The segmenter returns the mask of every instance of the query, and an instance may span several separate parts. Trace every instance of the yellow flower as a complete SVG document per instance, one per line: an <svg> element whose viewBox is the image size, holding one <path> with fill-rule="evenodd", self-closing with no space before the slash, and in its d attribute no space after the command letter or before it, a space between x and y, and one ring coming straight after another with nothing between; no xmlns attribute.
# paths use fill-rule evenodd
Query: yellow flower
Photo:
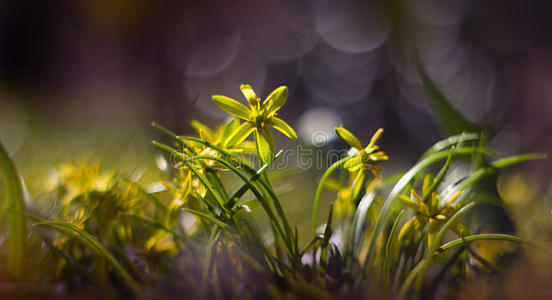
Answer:
<svg viewBox="0 0 552 300"><path fill-rule="evenodd" d="M363 147L359 139L349 131L342 127L337 127L335 130L338 135L350 146L357 152L354 156L350 158L344 163L343 167L347 169L352 173L356 173L352 186L352 195L353 199L359 198L366 179L368 170L371 171L375 178L379 178L379 173L383 169L379 166L375 165L376 162L388 160L388 156L382 151L374 152L380 148L375 144L383 132L382 128L378 129L371 139L370 143L365 147Z"/></svg>
<svg viewBox="0 0 552 300"><path fill-rule="evenodd" d="M244 141L251 133L255 132L255 139L258 153L263 162L268 164L272 161L274 154L274 145L273 136L267 127L273 127L292 139L298 138L295 131L284 121L276 117L276 113L285 103L287 99L288 91L287 87L281 86L274 90L263 102L258 98L250 85L241 85L240 88L249 104L250 108L231 98L220 95L214 95L213 100L220 108L232 115L245 120L238 128L237 127L225 142L225 147L230 148Z"/></svg>
<svg viewBox="0 0 552 300"><path fill-rule="evenodd" d="M444 203L440 203L439 196L435 190L429 194L429 187L434 178L429 173L424 179L424 184L422 190L424 197L420 195L412 188L410 197L401 194L399 198L404 205L411 208L415 211L415 216L410 219L401 229L398 239L402 241L411 237L417 231L421 229L424 225L428 224L428 247L430 247L435 236L441 228L461 207L453 203L462 195L460 190L453 195ZM460 235L466 235L468 232L464 225L459 222L453 225L452 229Z"/></svg>

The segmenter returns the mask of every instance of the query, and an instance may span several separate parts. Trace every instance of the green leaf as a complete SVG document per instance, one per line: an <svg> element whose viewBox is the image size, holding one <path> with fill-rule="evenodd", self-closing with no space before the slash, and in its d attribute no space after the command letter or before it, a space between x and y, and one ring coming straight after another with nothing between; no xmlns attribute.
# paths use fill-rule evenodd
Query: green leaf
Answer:
<svg viewBox="0 0 552 300"><path fill-rule="evenodd" d="M281 132L288 137L292 139L296 139L298 137L297 136L295 132L291 126L290 126L284 121L276 117L272 117L269 122L270 126L271 126Z"/></svg>
<svg viewBox="0 0 552 300"><path fill-rule="evenodd" d="M464 131L475 131L480 132L482 129L470 121L463 115L459 112L451 105L442 91L437 85L429 76L425 71L420 60L415 60L414 65L422 83L422 87L431 106L435 112L434 117L445 135L450 135L459 134Z"/></svg>
<svg viewBox="0 0 552 300"><path fill-rule="evenodd" d="M281 86L277 88L266 98L266 100L262 103L265 105L269 105L267 112L267 115L270 116L281 108L286 102L288 95L288 90L286 86Z"/></svg>
<svg viewBox="0 0 552 300"><path fill-rule="evenodd" d="M393 255L392 251L393 251L394 246L397 239L397 235L399 230L399 224L406 210L401 210L397 216L389 233L385 247L383 262L382 266L383 272L383 281L386 288L388 288L390 279L389 279L391 271L389 265L390 265L390 261Z"/></svg>
<svg viewBox="0 0 552 300"><path fill-rule="evenodd" d="M212 98L217 105L223 110L230 114L248 121L251 111L247 107L235 100L231 98L225 96L219 95L214 95Z"/></svg>
<svg viewBox="0 0 552 300"><path fill-rule="evenodd" d="M526 154L508 157L506 158L500 159L492 163L491 166L498 169L504 168L527 161L531 160L535 160L546 159L546 155L539 153L528 153L530 154Z"/></svg>
<svg viewBox="0 0 552 300"><path fill-rule="evenodd" d="M24 245L26 237L26 228L25 207L21 181L14 164L13 164L2 144L0 142L0 173L2 178L4 189L4 193L7 204L9 231L9 245L7 266L9 271L17 278L21 277L24 258Z"/></svg>
<svg viewBox="0 0 552 300"><path fill-rule="evenodd" d="M274 143L272 135L267 127L257 128L255 137L256 139L257 148L259 155L264 163L269 164L273 161L274 147Z"/></svg>
<svg viewBox="0 0 552 300"><path fill-rule="evenodd" d="M362 151L363 149L362 145L359 139L353 134L348 130L343 127L335 127L335 132L350 146L357 149L358 151Z"/></svg>
<svg viewBox="0 0 552 300"><path fill-rule="evenodd" d="M226 145L224 145L228 148L231 148L241 143L255 130L255 126L249 122L245 122L239 126L230 136L226 141Z"/></svg>
<svg viewBox="0 0 552 300"><path fill-rule="evenodd" d="M376 194L374 190L373 190L363 196L363 198L360 201L356 210L352 223L352 235L351 233L353 243L352 248L352 253L356 258L361 251L361 247L363 243L368 228L368 224L369 212L376 198Z"/></svg>

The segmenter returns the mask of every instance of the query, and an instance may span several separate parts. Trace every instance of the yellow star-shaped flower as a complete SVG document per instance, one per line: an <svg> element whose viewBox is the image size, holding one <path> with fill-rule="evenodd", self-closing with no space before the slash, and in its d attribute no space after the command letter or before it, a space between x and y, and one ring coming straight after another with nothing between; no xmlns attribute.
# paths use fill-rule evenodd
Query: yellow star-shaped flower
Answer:
<svg viewBox="0 0 552 300"><path fill-rule="evenodd" d="M231 98L220 95L214 95L213 100L223 110L232 115L245 120L229 137L225 143L225 147L230 148L241 143L252 133L255 132L255 139L258 153L263 162L268 163L272 162L274 154L274 145L273 136L267 127L273 127L292 139L298 138L295 131L284 121L276 117L276 112L286 103L288 92L287 86L281 86L274 90L263 102L258 98L250 85L241 85L240 88L249 104L250 108Z"/></svg>

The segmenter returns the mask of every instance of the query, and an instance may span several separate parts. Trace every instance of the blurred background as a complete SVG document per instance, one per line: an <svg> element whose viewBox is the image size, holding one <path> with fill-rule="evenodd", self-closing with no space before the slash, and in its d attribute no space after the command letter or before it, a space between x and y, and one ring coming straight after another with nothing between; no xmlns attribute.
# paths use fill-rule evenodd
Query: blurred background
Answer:
<svg viewBox="0 0 552 300"><path fill-rule="evenodd" d="M279 115L298 131L301 144L310 145L323 133L328 148L344 148L344 143L332 142L334 126L343 124L366 142L378 127L384 127L386 131L380 143L390 156L387 174L406 169L428 147L446 134L434 122L434 115L409 60L415 55L419 56L428 73L448 95L452 105L470 120L492 131L491 146L504 155L525 152L549 152L552 146L552 3L548 1L502 0L414 0L329 1L323 0L247 1L61 0L2 0L0 4L0 139L16 159L27 181L38 181L51 164L87 156L99 157L108 165L132 172L153 162L151 139L159 137L148 125L153 120L179 133L191 133L190 122L194 118L210 125L219 124L226 115L210 101L213 94L227 95L243 101L239 88L242 83L250 83L263 99L275 87L284 84L290 88L288 103ZM551 162L530 163L504 179L504 195L514 195L524 205L531 199L550 193ZM294 147L276 133L279 147ZM304 179L314 191L317 174ZM306 195L309 205L313 190Z"/></svg>

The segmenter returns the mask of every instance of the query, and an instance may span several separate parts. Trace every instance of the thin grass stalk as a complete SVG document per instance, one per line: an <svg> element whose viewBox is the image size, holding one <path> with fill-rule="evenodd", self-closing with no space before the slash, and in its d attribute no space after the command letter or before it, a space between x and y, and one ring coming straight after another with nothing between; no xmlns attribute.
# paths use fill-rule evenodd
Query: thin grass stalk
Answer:
<svg viewBox="0 0 552 300"><path fill-rule="evenodd" d="M312 233L313 239L316 235L317 223L318 213L321 195L325 184L330 175L338 168L342 166L350 157L346 157L336 162L329 167L323 175L320 181L316 191L315 196L313 203L312 222L311 220L312 228Z"/></svg>

